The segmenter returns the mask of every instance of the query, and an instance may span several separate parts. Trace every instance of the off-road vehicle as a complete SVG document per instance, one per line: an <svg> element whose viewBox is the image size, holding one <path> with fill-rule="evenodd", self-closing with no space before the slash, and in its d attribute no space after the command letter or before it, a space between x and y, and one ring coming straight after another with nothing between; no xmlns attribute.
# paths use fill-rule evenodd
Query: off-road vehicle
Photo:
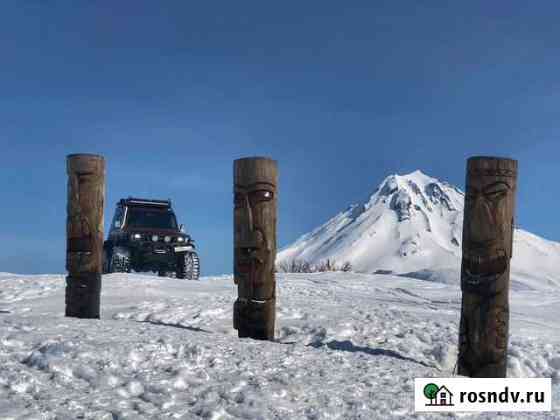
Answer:
<svg viewBox="0 0 560 420"><path fill-rule="evenodd" d="M107 239L104 243L103 256L103 269L104 273L140 271L148 271L157 272L159 276L171 276L174 272L177 278L195 280L199 278L199 260L192 238L184 232L183 225L178 226L175 214L172 209L170 200L156 200L135 198L129 197L118 202Z"/></svg>

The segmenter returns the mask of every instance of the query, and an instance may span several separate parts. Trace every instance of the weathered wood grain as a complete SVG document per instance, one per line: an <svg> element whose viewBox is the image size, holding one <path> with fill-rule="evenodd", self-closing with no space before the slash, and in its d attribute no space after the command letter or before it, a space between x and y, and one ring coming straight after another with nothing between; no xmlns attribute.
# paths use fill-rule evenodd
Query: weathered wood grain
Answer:
<svg viewBox="0 0 560 420"><path fill-rule="evenodd" d="M238 298L234 305L234 326L238 331L239 337L251 337L257 339L274 340L275 314L275 274L277 207L277 187L278 177L277 162L271 159L255 157L239 159L234 162L234 280L238 288Z"/></svg>
<svg viewBox="0 0 560 420"><path fill-rule="evenodd" d="M105 162L102 156L87 154L74 154L67 156L68 189L67 214L67 251L66 266L68 273L66 280L66 316L85 318L100 318L100 302L103 238L103 222L105 191Z"/></svg>
<svg viewBox="0 0 560 420"><path fill-rule="evenodd" d="M461 272L462 303L459 342L458 373L465 376L476 377L506 377L507 357L509 321L509 290L510 262L512 255L515 209L515 197L517 186L517 161L509 159L489 157L473 157L467 160L466 190L463 231L463 252Z"/></svg>

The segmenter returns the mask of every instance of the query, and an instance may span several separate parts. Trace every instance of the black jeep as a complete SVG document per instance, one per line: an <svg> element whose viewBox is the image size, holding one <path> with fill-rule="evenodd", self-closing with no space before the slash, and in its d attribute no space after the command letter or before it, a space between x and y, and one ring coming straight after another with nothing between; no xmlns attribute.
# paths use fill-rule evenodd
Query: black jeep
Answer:
<svg viewBox="0 0 560 420"><path fill-rule="evenodd" d="M174 272L177 278L194 280L198 279L200 270L198 256L195 250L194 242L191 237L183 232L183 227L177 225L176 217L172 209L170 200L154 200L134 198L129 197L118 202L108 237L104 243L103 262L104 273L140 271L150 271L157 272L159 276L170 276Z"/></svg>

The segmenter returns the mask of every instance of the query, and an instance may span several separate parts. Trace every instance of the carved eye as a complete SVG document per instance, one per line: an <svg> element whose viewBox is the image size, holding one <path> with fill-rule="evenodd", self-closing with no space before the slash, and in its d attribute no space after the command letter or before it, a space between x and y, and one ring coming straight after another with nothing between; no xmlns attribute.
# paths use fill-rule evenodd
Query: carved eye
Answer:
<svg viewBox="0 0 560 420"><path fill-rule="evenodd" d="M241 193L236 192L234 195L234 204L235 208L239 208L243 206L245 202L245 195Z"/></svg>
<svg viewBox="0 0 560 420"><path fill-rule="evenodd" d="M499 189L501 190L493 190L486 192L485 193L485 197L490 200L497 200L501 199L506 196L508 191L504 189Z"/></svg>
<svg viewBox="0 0 560 420"><path fill-rule="evenodd" d="M274 195L272 191L266 190L258 190L250 193L250 199L252 204L254 203L272 200Z"/></svg>
<svg viewBox="0 0 560 420"><path fill-rule="evenodd" d="M492 201L497 201L503 199L507 195L510 188L508 184L500 181L486 187L483 192L485 198Z"/></svg>

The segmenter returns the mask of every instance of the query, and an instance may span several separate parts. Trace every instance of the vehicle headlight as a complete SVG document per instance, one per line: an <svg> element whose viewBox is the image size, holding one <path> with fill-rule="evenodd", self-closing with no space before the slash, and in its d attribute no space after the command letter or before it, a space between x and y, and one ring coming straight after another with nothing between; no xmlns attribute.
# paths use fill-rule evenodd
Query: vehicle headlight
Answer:
<svg viewBox="0 0 560 420"><path fill-rule="evenodd" d="M137 240L141 239L141 234L137 233L131 235L133 240Z"/></svg>
<svg viewBox="0 0 560 420"><path fill-rule="evenodd" d="M178 237L177 240L177 242L184 242L185 238L184 240L184 237Z"/></svg>
<svg viewBox="0 0 560 420"><path fill-rule="evenodd" d="M165 236L164 239L165 242L167 243L171 241L171 236Z"/></svg>
<svg viewBox="0 0 560 420"><path fill-rule="evenodd" d="M153 242L157 242L159 240L159 236L157 235L153 235L151 238Z"/></svg>

